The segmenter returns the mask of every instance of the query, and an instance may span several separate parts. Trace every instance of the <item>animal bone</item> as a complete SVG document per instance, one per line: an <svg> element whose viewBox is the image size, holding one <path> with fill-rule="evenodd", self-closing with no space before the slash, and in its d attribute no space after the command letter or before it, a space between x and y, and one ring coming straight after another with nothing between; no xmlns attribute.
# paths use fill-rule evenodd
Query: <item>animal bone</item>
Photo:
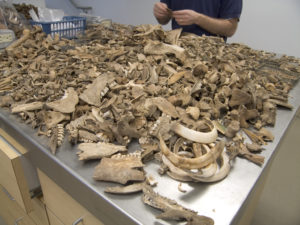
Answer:
<svg viewBox="0 0 300 225"><path fill-rule="evenodd" d="M293 109L293 106L290 104L286 102L274 99L269 99L268 101L271 103L273 103L280 106L284 107L288 109Z"/></svg>
<svg viewBox="0 0 300 225"><path fill-rule="evenodd" d="M173 105L173 104L169 102L169 101L164 98L160 97L156 97L151 99L152 103L155 105L164 113L171 116L171 117L176 119L177 118L179 117L178 113L176 109Z"/></svg>
<svg viewBox="0 0 300 225"><path fill-rule="evenodd" d="M101 101L102 96L103 98L103 94L101 95L105 89L107 84L111 83L114 79L114 76L111 74L103 74L94 80L92 84L88 86L86 90L79 96L80 99L87 103L91 105L98 106L99 108Z"/></svg>
<svg viewBox="0 0 300 225"><path fill-rule="evenodd" d="M259 115L258 111L256 109L248 110L245 106L241 106L240 109L239 113L240 115L240 124L242 128L247 128L249 127L249 123L248 125L247 120L250 120L258 117Z"/></svg>
<svg viewBox="0 0 300 225"><path fill-rule="evenodd" d="M78 145L79 152L76 154L79 156L79 160L83 160L98 159L105 157L108 157L118 152L126 152L127 150L126 146L114 145L114 144L98 142L99 143L82 143Z"/></svg>
<svg viewBox="0 0 300 225"><path fill-rule="evenodd" d="M58 147L62 145L64 138L65 134L64 129L64 125L62 124L57 124L57 145Z"/></svg>
<svg viewBox="0 0 300 225"><path fill-rule="evenodd" d="M239 155L244 157L251 161L260 166L262 166L264 162L264 157L262 156L257 155L250 152L249 152L247 148L244 144L240 143L239 154Z"/></svg>
<svg viewBox="0 0 300 225"><path fill-rule="evenodd" d="M44 104L43 102L31 102L33 103L23 104L22 104L14 106L13 107L11 111L13 112L11 113L18 113L26 111L31 111L38 110L43 108Z"/></svg>
<svg viewBox="0 0 300 225"><path fill-rule="evenodd" d="M120 186L108 187L104 190L106 193L117 194L129 194L143 191L144 183L145 182L139 182L141 183L136 183L125 186Z"/></svg>
<svg viewBox="0 0 300 225"><path fill-rule="evenodd" d="M170 129L179 135L189 140L200 143L210 143L214 142L217 138L217 130L215 126L213 125L212 125L213 127L210 132L199 132L188 128L180 124L175 122Z"/></svg>
<svg viewBox="0 0 300 225"><path fill-rule="evenodd" d="M224 146L224 142L218 142L211 151L200 157L194 158L189 158L181 157L170 151L168 147L166 145L164 141L160 135L160 147L162 154L163 154L176 166L181 168L190 169L199 169L204 167L215 161L223 150Z"/></svg>
<svg viewBox="0 0 300 225"><path fill-rule="evenodd" d="M257 152L261 152L263 150L262 146L256 143L250 143L252 144L246 143L246 146L249 151L254 153Z"/></svg>
<svg viewBox="0 0 300 225"><path fill-rule="evenodd" d="M182 188L182 183L179 183L178 186L178 190L183 193L184 193L188 192Z"/></svg>
<svg viewBox="0 0 300 225"><path fill-rule="evenodd" d="M239 105L245 105L251 102L251 95L247 93L246 92L236 88L232 90L232 94L231 98L229 102L229 106L232 107Z"/></svg>
<svg viewBox="0 0 300 225"><path fill-rule="evenodd" d="M226 130L225 136L231 138L233 138L240 129L240 122L238 121L233 120L228 126Z"/></svg>
<svg viewBox="0 0 300 225"><path fill-rule="evenodd" d="M253 132L248 129L243 129L243 130L252 141L252 142L256 143L260 145L265 145L265 142L262 137L259 136L261 135L257 135L257 134Z"/></svg>
<svg viewBox="0 0 300 225"><path fill-rule="evenodd" d="M49 129L55 126L61 122L65 120L69 121L70 120L70 116L62 113L61 112L51 111L47 111L46 113L45 111L44 117L45 123L47 128Z"/></svg>
<svg viewBox="0 0 300 225"><path fill-rule="evenodd" d="M259 137L260 135L264 141L272 141L274 140L274 136L271 131L270 131L265 128L261 128L258 133Z"/></svg>
<svg viewBox="0 0 300 225"><path fill-rule="evenodd" d="M162 196L157 193L154 192L150 186L144 186L143 191L143 201L144 203L149 205L162 211L164 212L156 217L158 218L168 220L180 220L184 219L185 221L190 222L194 220L196 220L202 224L209 225L213 225L214 223L212 219L208 217L197 215L197 213L191 210L187 209L175 202L175 201Z"/></svg>
<svg viewBox="0 0 300 225"><path fill-rule="evenodd" d="M175 166L167 157L163 155L162 159L165 165L167 165L171 172L167 172L168 175L177 180L182 181L204 182L215 182L219 181L223 179L229 174L231 166L230 165L229 158L225 152L224 151L221 155L220 159L221 163L220 167L217 172L217 169L214 163L211 164L207 167L211 167L209 169L207 168L203 168L201 169L202 173L196 173L189 171L181 169L180 168Z"/></svg>
<svg viewBox="0 0 300 225"><path fill-rule="evenodd" d="M165 42L170 44L173 45L178 45L178 41L182 31L182 28L178 28L180 29L169 30L171 31L165 32L167 33L166 36Z"/></svg>
<svg viewBox="0 0 300 225"><path fill-rule="evenodd" d="M75 111L75 107L78 103L79 99L76 91L72 88L68 88L65 93L64 97L61 99L53 102L47 103L46 102L46 106L56 111L63 113L71 113Z"/></svg>
<svg viewBox="0 0 300 225"><path fill-rule="evenodd" d="M180 79L184 77L185 73L189 72L187 71L180 71L182 72L175 73L171 75L168 79L168 85L171 85L175 83L180 80Z"/></svg>
<svg viewBox="0 0 300 225"><path fill-rule="evenodd" d="M200 115L200 111L198 107L188 107L186 110L187 114L191 116L194 120L198 120Z"/></svg>
<svg viewBox="0 0 300 225"><path fill-rule="evenodd" d="M19 46L23 43L30 38L31 33L30 30L26 29L24 29L23 32L23 36L9 45L10 46L6 47L6 51L10 53L13 50L17 47Z"/></svg>
<svg viewBox="0 0 300 225"><path fill-rule="evenodd" d="M113 156L110 158L103 158L99 164L95 169L93 177L96 180L116 182L118 183L125 184L129 181L145 181L145 175L143 171L139 170L143 168L144 165L141 161L140 155L132 154L124 155L118 154Z"/></svg>
<svg viewBox="0 0 300 225"><path fill-rule="evenodd" d="M149 41L147 45L144 48L144 54L157 55L173 54L182 62L184 62L186 58L186 54L185 49L182 48L176 45L172 45L166 44L159 42Z"/></svg>

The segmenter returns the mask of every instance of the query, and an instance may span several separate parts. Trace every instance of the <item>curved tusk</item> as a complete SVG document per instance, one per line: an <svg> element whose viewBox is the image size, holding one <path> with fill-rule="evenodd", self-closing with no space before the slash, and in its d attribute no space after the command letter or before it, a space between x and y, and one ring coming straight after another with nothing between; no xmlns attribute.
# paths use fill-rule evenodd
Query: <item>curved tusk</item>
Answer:
<svg viewBox="0 0 300 225"><path fill-rule="evenodd" d="M171 173L175 175L176 179L176 180L185 181L192 181L192 179L187 172L179 168L178 168L172 164L168 158L164 155L162 155L162 161L169 169ZM170 176L173 178L175 176Z"/></svg>
<svg viewBox="0 0 300 225"><path fill-rule="evenodd" d="M174 123L171 127L172 132L173 131L180 136L192 141L200 143L211 143L215 141L216 141L218 135L216 127L213 124L213 127L211 131L209 132L199 132L188 128L178 123Z"/></svg>
<svg viewBox="0 0 300 225"><path fill-rule="evenodd" d="M221 141L216 144L211 150L211 151L202 156L195 158L189 158L181 157L170 151L168 147L166 145L161 135L159 135L160 143L160 148L163 154L176 166L180 168L189 169L199 169L204 167L210 164L216 160L219 156L223 150L225 145L224 141Z"/></svg>
<svg viewBox="0 0 300 225"><path fill-rule="evenodd" d="M201 172L200 177L210 177L212 176L217 172L218 166L215 160L214 162L213 162L207 166L203 168L201 168ZM206 150L207 153L211 151L211 150L207 145L203 145ZM196 176L198 175L196 174L195 174Z"/></svg>
<svg viewBox="0 0 300 225"><path fill-rule="evenodd" d="M224 151L221 156L223 162L221 167L218 172L214 174L214 175L210 177L206 177L198 178L197 181L204 182L216 182L221 180L225 178L229 173L231 168L230 164L229 160L230 161L228 156L225 151Z"/></svg>
<svg viewBox="0 0 300 225"><path fill-rule="evenodd" d="M174 165L170 161L167 157L163 155L162 158L163 163L169 168L170 172L166 173L174 179L181 181L185 181L204 182L215 182L219 181L223 179L229 174L231 166L230 167L229 158L224 150L221 156L222 164L218 172L215 173L211 176L207 176L208 174L199 175L179 168Z"/></svg>

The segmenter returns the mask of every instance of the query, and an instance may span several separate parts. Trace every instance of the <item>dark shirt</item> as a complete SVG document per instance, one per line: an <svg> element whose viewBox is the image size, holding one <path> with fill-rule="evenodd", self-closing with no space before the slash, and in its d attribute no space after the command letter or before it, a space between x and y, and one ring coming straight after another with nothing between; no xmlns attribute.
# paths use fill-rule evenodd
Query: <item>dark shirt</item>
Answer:
<svg viewBox="0 0 300 225"><path fill-rule="evenodd" d="M161 0L161 2L166 3L171 10L174 11L179 10L190 9L214 18L230 19L235 18L239 19L241 14L242 8L242 0ZM181 27L183 28L183 32L187 32L194 33L201 36L202 34L209 35L214 35L203 29L197 25L193 24L194 25L182 26L178 25L176 21L172 18L172 29L176 29Z"/></svg>

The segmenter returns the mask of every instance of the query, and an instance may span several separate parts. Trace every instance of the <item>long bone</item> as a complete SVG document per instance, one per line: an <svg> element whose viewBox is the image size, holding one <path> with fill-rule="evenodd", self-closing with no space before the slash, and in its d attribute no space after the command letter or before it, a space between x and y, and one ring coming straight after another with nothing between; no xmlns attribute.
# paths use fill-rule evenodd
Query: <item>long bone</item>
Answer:
<svg viewBox="0 0 300 225"><path fill-rule="evenodd" d="M5 51L10 52L23 43L28 39L29 39L30 35L30 30L26 29L24 29L23 32L22 38L21 36L18 40L16 40L5 49L7 50Z"/></svg>

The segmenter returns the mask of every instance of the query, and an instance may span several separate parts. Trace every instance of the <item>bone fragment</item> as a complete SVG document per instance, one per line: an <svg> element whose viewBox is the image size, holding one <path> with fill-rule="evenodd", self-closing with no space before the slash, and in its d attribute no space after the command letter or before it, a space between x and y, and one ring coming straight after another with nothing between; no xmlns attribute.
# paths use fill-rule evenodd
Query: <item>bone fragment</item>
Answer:
<svg viewBox="0 0 300 225"><path fill-rule="evenodd" d="M87 103L91 105L97 106L99 107L101 102L100 102L102 98L101 94L105 89L107 84L108 84L112 82L114 78L112 74L103 74L96 78L91 85L89 85L85 91L79 96L80 99Z"/></svg>
<svg viewBox="0 0 300 225"><path fill-rule="evenodd" d="M79 99L76 91L72 88L68 88L65 93L65 96L61 99L53 102L47 103L46 102L46 106L56 111L63 113L71 113L75 111L75 107L78 103Z"/></svg>
<svg viewBox="0 0 300 225"><path fill-rule="evenodd" d="M6 49L7 52L9 52L13 50L17 47L23 43L28 39L29 39L30 35L30 30L26 29L24 29L23 32L23 36L9 45Z"/></svg>
<svg viewBox="0 0 300 225"><path fill-rule="evenodd" d="M121 184L125 184L129 181L145 181L145 176L144 172L140 170L144 165L142 164L140 155L135 154L131 154L125 155L118 154L113 156L110 158L103 158L99 164L95 169L93 177L96 180L116 182Z"/></svg>
<svg viewBox="0 0 300 225"><path fill-rule="evenodd" d="M82 143L78 145L79 152L77 154L79 158L79 160L83 160L98 159L105 157L108 157L118 152L126 152L127 150L126 146L116 145L115 144L98 142L99 143Z"/></svg>
<svg viewBox="0 0 300 225"><path fill-rule="evenodd" d="M140 192L142 191L145 184L143 182L141 183L135 183L130 185L124 186L120 186L108 187L104 190L106 193L117 194L128 194Z"/></svg>
<svg viewBox="0 0 300 225"><path fill-rule="evenodd" d="M43 108L44 104L43 102L34 102L30 103L17 105L12 108L12 113L18 113L26 111L30 111L39 110Z"/></svg>
<svg viewBox="0 0 300 225"><path fill-rule="evenodd" d="M144 54L157 55L173 54L182 62L184 62L186 58L186 54L185 49L180 47L176 45L172 45L161 43L162 42L149 41L147 45L144 48Z"/></svg>
<svg viewBox="0 0 300 225"><path fill-rule="evenodd" d="M211 218L203 216L198 215L197 212L187 209L180 205L175 201L162 196L157 193L156 194L150 186L144 186L143 191L143 201L144 203L160 210L164 212L156 217L158 218L168 220L176 220L181 221L183 220L189 223L193 221L197 221L198 224L212 225L215 223L214 222Z"/></svg>

